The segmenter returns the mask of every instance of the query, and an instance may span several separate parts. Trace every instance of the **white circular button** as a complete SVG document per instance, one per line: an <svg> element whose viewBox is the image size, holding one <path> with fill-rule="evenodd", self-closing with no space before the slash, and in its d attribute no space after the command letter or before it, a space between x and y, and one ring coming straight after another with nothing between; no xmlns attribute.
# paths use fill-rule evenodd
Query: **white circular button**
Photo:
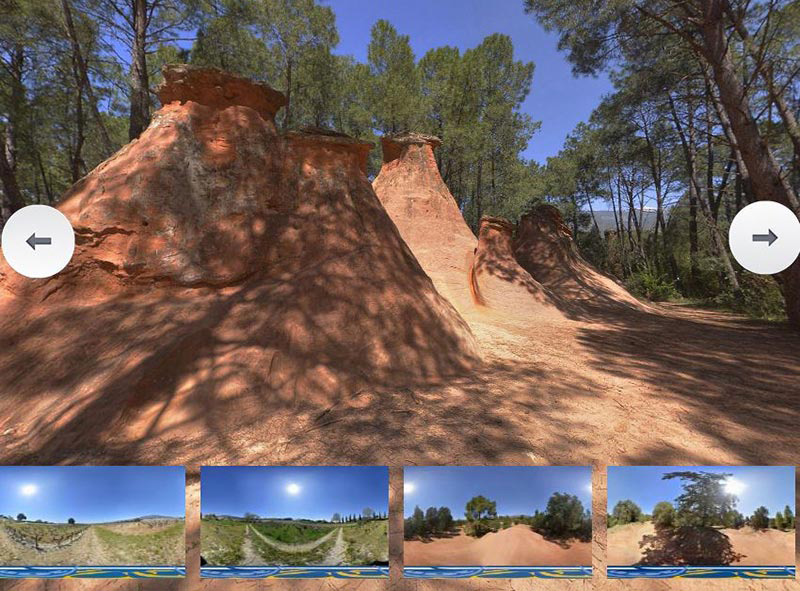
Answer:
<svg viewBox="0 0 800 591"><path fill-rule="evenodd" d="M73 229L67 218L55 208L43 205L30 205L19 210L12 215L3 227L1 243L3 254L9 265L18 273L29 278L47 278L60 272L71 260L75 245L75 237Z"/></svg>
<svg viewBox="0 0 800 591"><path fill-rule="evenodd" d="M792 210L774 201L759 201L746 206L734 217L729 230L729 244L734 257L744 268L754 273L767 275L781 272L790 266L800 254L800 221Z"/></svg>

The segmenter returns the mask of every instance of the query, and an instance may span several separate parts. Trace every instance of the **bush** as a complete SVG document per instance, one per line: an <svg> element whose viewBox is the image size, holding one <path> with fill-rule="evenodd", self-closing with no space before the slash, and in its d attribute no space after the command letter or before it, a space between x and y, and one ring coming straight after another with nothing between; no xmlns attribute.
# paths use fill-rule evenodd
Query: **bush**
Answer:
<svg viewBox="0 0 800 591"><path fill-rule="evenodd" d="M642 516L642 511L632 500L624 500L618 502L615 506L612 513L616 525L620 525L624 524L633 523L640 521Z"/></svg>
<svg viewBox="0 0 800 591"><path fill-rule="evenodd" d="M763 506L758 507L750 518L750 525L755 529L759 530L763 529L767 529L770 525L770 521L768 509Z"/></svg>
<svg viewBox="0 0 800 591"><path fill-rule="evenodd" d="M554 493L550 498L545 512L541 531L547 537L559 539L570 539L575 538L585 541L591 540L591 517L589 513L584 511L582 503L576 496L565 493Z"/></svg>
<svg viewBox="0 0 800 591"><path fill-rule="evenodd" d="M628 288L633 294L655 302L666 301L678 298L679 294L673 281L660 276L648 270L633 273L628 279L626 283Z"/></svg>
<svg viewBox="0 0 800 591"><path fill-rule="evenodd" d="M464 527L464 532L466 535L479 538L496 530L490 524L483 520L479 521L468 521Z"/></svg>
<svg viewBox="0 0 800 591"><path fill-rule="evenodd" d="M730 310L734 312L747 315L755 318L773 320L782 320L786 319L784 299L776 282L769 276L756 275L745 271L739 275L740 292L735 293L728 287L711 300L714 306Z"/></svg>
<svg viewBox="0 0 800 591"><path fill-rule="evenodd" d="M675 510L671 502L663 501L656 505L653 511L653 522L656 528L672 528L675 524Z"/></svg>

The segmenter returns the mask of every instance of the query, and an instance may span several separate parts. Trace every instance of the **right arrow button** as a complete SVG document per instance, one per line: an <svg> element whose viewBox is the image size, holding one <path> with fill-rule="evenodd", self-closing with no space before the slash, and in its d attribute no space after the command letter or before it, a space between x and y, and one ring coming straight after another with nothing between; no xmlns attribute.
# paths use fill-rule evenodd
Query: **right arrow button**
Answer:
<svg viewBox="0 0 800 591"><path fill-rule="evenodd" d="M792 210L774 201L758 201L743 208L732 220L729 233L729 245L734 258L742 267L756 274L775 274L784 270L794 263L800 253L800 221Z"/></svg>

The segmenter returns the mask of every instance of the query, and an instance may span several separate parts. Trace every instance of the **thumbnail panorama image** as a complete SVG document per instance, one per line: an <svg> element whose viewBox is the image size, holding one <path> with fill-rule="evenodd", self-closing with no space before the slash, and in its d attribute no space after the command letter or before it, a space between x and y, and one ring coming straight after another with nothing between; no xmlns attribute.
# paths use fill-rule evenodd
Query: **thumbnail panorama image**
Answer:
<svg viewBox="0 0 800 591"><path fill-rule="evenodd" d="M565 467L519 466L513 467L461 466L457 467L405 467L404 472L404 566L592 566L591 471L590 467Z"/></svg>
<svg viewBox="0 0 800 591"><path fill-rule="evenodd" d="M673 466L669 467L610 467L608 478L608 564L618 566L792 566L795 562L795 467L743 467L739 466L709 467Z"/></svg>
<svg viewBox="0 0 800 591"><path fill-rule="evenodd" d="M332 467L203 467L201 471L201 563L205 566L388 566L388 469L384 467Z"/></svg>
<svg viewBox="0 0 800 591"><path fill-rule="evenodd" d="M185 477L183 467L146 467L0 466L0 566L181 566L185 563L184 526L185 504Z"/></svg>

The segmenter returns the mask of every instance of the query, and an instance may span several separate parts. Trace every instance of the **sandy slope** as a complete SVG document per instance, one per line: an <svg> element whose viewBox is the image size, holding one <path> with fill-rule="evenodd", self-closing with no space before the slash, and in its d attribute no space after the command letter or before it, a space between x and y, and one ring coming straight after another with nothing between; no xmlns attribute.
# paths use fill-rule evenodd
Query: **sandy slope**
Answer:
<svg viewBox="0 0 800 591"><path fill-rule="evenodd" d="M775 530L757 531L750 528L736 529L724 529L719 531L728 537L734 552L743 555L741 559L734 561L731 565L752 566L783 566L795 564L795 545L794 532L783 532ZM611 528L608 532L608 554L607 563L611 565L635 565L642 559L644 547L639 545L644 536L655 534L655 529L651 521L646 523L628 524Z"/></svg>
<svg viewBox="0 0 800 591"><path fill-rule="evenodd" d="M404 561L406 565L427 566L499 566L534 566L539 565L578 566L591 564L591 543L573 542L566 549L555 542L548 541L525 525L517 525L507 529L488 534L478 539L466 535L460 530L458 535L451 538L439 538L430 542L412 541L404 541Z"/></svg>

